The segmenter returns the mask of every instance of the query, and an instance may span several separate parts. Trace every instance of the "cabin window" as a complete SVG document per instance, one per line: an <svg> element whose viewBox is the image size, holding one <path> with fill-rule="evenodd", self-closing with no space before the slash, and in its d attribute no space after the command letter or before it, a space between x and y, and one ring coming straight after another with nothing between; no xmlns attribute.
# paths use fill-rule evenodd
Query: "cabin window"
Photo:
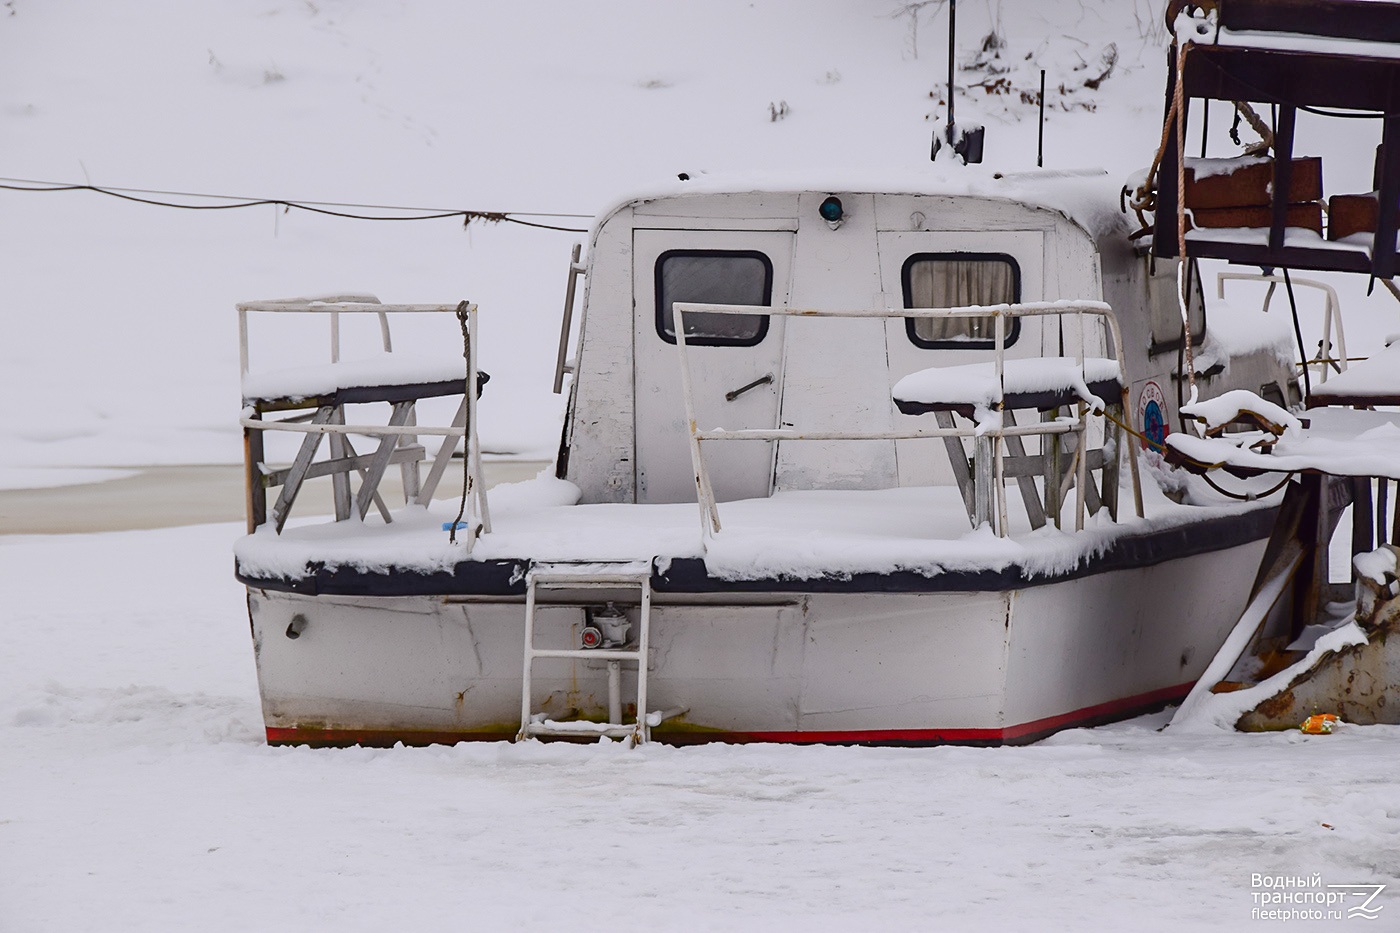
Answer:
<svg viewBox="0 0 1400 933"><path fill-rule="evenodd" d="M679 302L766 306L771 303L773 274L772 263L766 255L758 251L672 250L662 254L655 263L656 331L668 343L676 343L673 304ZM769 316L762 314L720 314L692 313L685 316L687 343L709 346L752 346L762 341L768 330Z"/></svg>
<svg viewBox="0 0 1400 933"><path fill-rule="evenodd" d="M1014 259L1006 254L967 253L919 253L911 256L905 261L902 272L904 307L909 308L943 308L1017 303L1020 299L1020 270ZM947 319L906 318L906 327L910 340L919 347L934 349L987 349L995 347L995 317L979 317ZM1019 334L1020 320L1013 318L1008 321L1004 342L1007 347L1013 344Z"/></svg>
<svg viewBox="0 0 1400 933"><path fill-rule="evenodd" d="M1155 274L1148 276L1149 302L1151 318L1151 354L1178 350L1182 345L1182 324L1178 294L1179 290L1175 262L1157 261ZM1193 261L1187 268L1187 283L1189 297L1188 316L1191 326L1193 345L1198 345L1205 335L1205 302L1197 264Z"/></svg>

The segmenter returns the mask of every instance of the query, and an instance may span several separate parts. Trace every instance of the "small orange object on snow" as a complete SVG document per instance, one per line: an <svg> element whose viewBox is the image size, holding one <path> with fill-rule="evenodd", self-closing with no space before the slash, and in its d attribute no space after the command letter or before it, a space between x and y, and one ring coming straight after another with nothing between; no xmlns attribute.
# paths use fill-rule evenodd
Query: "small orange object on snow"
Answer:
<svg viewBox="0 0 1400 933"><path fill-rule="evenodd" d="M1300 726L1301 731L1308 734L1329 734L1333 731L1334 725L1340 722L1339 717L1333 714L1316 714L1308 717Z"/></svg>

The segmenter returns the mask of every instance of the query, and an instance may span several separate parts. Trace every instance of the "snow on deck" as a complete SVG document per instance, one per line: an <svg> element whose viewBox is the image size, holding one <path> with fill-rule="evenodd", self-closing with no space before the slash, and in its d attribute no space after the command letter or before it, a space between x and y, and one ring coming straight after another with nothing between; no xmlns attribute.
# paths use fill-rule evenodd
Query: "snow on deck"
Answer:
<svg viewBox="0 0 1400 933"><path fill-rule="evenodd" d="M1008 488L1008 513L1014 534L1000 539L987 528L971 530L959 491L953 487L912 487L883 490L778 492L769 498L720 503L721 533L703 540L696 504L576 504L579 490L569 482L542 476L529 482L498 487L490 493L493 530L479 539L469 559L618 560L704 558L710 575L723 579L798 579L906 571L932 576L948 571L1004 570L1014 565L1042 575L1069 571L1119 539L1267 506L1272 503L1183 505L1170 501L1144 476L1145 520L1133 517L1129 490L1124 490L1123 522L1114 523L1104 511L1088 519L1084 532L1062 531L1051 526L1031 531L1016 489ZM455 518L456 506L439 502L428 508L401 508L390 526L373 516L366 521L290 526L278 537L269 525L236 543L239 571L250 577L303 577L309 561L375 573L399 568L423 572L448 571L465 558L464 548L450 544L441 524ZM1073 528L1072 495L1064 528Z"/></svg>
<svg viewBox="0 0 1400 933"><path fill-rule="evenodd" d="M1340 476L1373 476L1400 479L1400 412L1359 410L1340 408L1320 408L1307 411L1308 428L1288 430L1276 443L1271 453L1263 453L1239 445L1260 439L1260 434L1230 435L1214 438L1200 438L1179 431L1169 435L1166 444L1198 462L1278 472L1314 470Z"/></svg>
<svg viewBox="0 0 1400 933"><path fill-rule="evenodd" d="M994 362L933 367L914 372L900 379L892 388L892 397L897 401L926 404L971 405L984 411L1007 395L1047 392L1070 393L1091 404L1102 403L1091 392L1087 383L1117 380L1122 376L1117 360L1089 357L1081 362L1071 357L1036 357L1004 360L1002 378L998 380Z"/></svg>
<svg viewBox="0 0 1400 933"><path fill-rule="evenodd" d="M1312 402L1326 405L1330 399L1374 399L1379 404L1392 404L1386 400L1400 399L1400 343L1393 343L1382 351L1363 361L1352 364L1345 371L1331 376L1327 381L1316 384L1312 390Z"/></svg>
<svg viewBox="0 0 1400 933"><path fill-rule="evenodd" d="M466 370L462 355L434 357L403 353L385 353L364 358L243 374L241 384L242 396L247 399L305 398L329 394L341 389L375 386L411 385L459 380L465 384Z"/></svg>
<svg viewBox="0 0 1400 933"><path fill-rule="evenodd" d="M1389 873L1400 860L1400 827L1394 799L1397 726L1344 727L1334 735L1157 732L1165 716L1061 734L1028 748L806 748L779 746L647 747L484 744L426 748L320 750L265 747L243 591L229 573L226 547L240 528L231 524L155 531L5 538L0 547L8 623L0 633L0 925L9 930L233 931L506 930L532 931L815 930L1244 930L1276 926L1254 920L1253 876L1320 876L1323 884L1387 884L1378 929L1400 908Z"/></svg>

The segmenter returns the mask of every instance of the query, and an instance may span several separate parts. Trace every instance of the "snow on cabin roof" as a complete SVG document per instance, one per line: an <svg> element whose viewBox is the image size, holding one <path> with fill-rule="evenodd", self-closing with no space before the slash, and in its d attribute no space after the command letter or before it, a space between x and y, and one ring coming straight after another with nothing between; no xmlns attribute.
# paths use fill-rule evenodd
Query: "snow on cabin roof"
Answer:
<svg viewBox="0 0 1400 933"><path fill-rule="evenodd" d="M1055 211L1085 230L1095 240L1126 235L1133 229L1117 202L1121 185L1111 180L1105 169L1059 170L1040 169L1021 172L998 172L985 165L932 165L920 170L878 174L864 170L797 173L771 173L697 174L644 188L620 199L595 221L594 231L620 210L640 202L711 195L757 193L793 193L918 195L977 198L1022 204L1029 208Z"/></svg>

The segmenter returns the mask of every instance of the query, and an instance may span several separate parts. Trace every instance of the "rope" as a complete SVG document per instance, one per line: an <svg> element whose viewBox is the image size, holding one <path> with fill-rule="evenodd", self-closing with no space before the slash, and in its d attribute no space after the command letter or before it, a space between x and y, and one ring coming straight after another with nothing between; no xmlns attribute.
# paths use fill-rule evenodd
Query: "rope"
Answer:
<svg viewBox="0 0 1400 933"><path fill-rule="evenodd" d="M1190 44L1178 42L1175 79L1173 93L1173 108L1176 117L1177 227L1179 305L1183 328L1183 340L1186 367L1193 402L1196 394L1194 354L1189 317L1189 284L1187 272L1189 262L1187 258L1185 222L1185 135L1184 66Z"/></svg>
<svg viewBox="0 0 1400 933"><path fill-rule="evenodd" d="M1201 476L1211 488L1217 492L1230 498L1242 501L1253 501L1269 496L1281 489L1292 480L1294 473L1289 471L1278 483L1265 492L1239 494L1226 489L1211 479L1208 473Z"/></svg>
<svg viewBox="0 0 1400 933"><path fill-rule="evenodd" d="M1206 463L1186 455L1178 450L1174 450L1174 456L1205 471L1201 475L1211 488L1228 497L1245 501L1250 501L1271 495L1292 479L1294 471L1287 472L1279 483L1266 492L1239 494L1225 489L1210 479L1208 471L1219 468L1219 464ZM1166 444L1155 440L1143 434L1105 410L1102 414L1108 420L1132 436L1137 438L1156 451L1165 454L1167 450Z"/></svg>
<svg viewBox="0 0 1400 933"><path fill-rule="evenodd" d="M461 217L465 225L477 221L492 223L510 223L533 228L576 233L588 232L586 228L576 228L521 219L521 217L581 217L589 215L519 212L497 212L456 209L436 209L336 202L303 201L273 198L241 198L225 195L126 188L109 188L86 184L72 184L5 178L0 181L0 190L48 193L74 191L87 191L142 204L187 210L227 210L266 206L281 206L285 212L293 209L337 218L376 221L418 221ZM139 195L160 195L202 198L233 202L218 204L191 204L168 201ZM335 209L343 207L390 211L412 212L395 216L367 214Z"/></svg>
<svg viewBox="0 0 1400 933"><path fill-rule="evenodd" d="M466 417L464 424L464 434L463 481L458 513L451 526L449 534L449 543L455 546L457 529L465 513L470 492L471 462L472 452L469 448L471 433L470 419L471 405L469 397L464 402ZM462 300L457 307L456 314L462 334L464 359L466 364L465 388L467 392L475 392L477 387L469 384L471 380L470 354L471 350L468 323L468 310L470 302Z"/></svg>

